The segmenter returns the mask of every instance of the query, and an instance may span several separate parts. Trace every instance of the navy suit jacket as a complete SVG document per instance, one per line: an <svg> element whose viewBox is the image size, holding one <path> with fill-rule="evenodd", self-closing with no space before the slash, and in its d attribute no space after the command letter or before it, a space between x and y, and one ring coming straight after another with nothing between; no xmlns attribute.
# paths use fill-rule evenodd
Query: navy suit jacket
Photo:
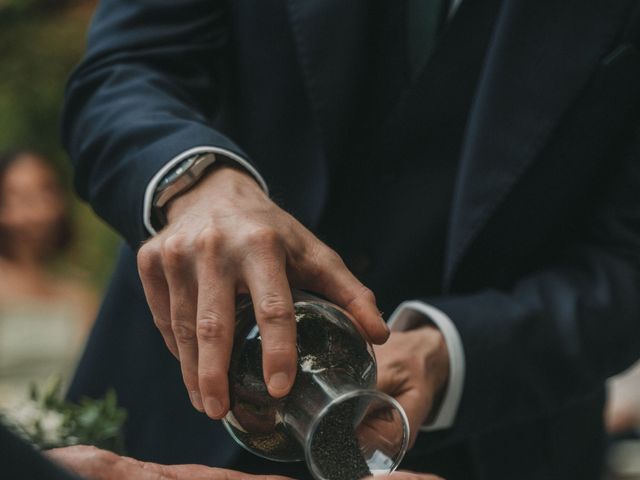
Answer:
<svg viewBox="0 0 640 480"><path fill-rule="evenodd" d="M465 388L454 427L446 431L422 436L408 458L409 464L447 473L455 462L466 465L457 478L598 478L603 441L601 415L604 379L626 368L640 356L640 103L639 2L634 0L503 0L467 122L448 225L441 291L422 291L421 298L447 312L459 330L466 354ZM154 330L135 269L135 250L147 236L142 223L143 193L150 179L168 159L194 146L209 145L226 148L250 160L267 181L274 196L301 221L314 230L327 203L332 180L329 164L348 140L349 126L358 121L354 100L364 79L368 0L180 0L102 0L91 29L87 54L68 84L62 136L75 166L78 193L128 241L70 395L97 394L114 384L131 416L128 434L129 452L144 459L229 464L238 452L217 425L192 412L181 384L179 370ZM423 255L410 226L395 232L403 249ZM406 195L408 212L419 220L420 206L411 204L410 191L390 188L389 195ZM448 457L446 451L462 452L438 466L430 461ZM388 298L387 310L408 297ZM417 281L408 294L421 293ZM394 281L376 283L377 291ZM377 244L375 233L366 240Z"/></svg>

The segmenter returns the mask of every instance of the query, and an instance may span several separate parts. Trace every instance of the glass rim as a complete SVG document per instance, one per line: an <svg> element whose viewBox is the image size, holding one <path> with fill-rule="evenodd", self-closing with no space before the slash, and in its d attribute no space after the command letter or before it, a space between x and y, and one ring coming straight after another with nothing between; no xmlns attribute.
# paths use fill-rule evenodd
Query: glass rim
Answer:
<svg viewBox="0 0 640 480"><path fill-rule="evenodd" d="M320 472L311 455L311 448L314 435L320 422L330 409L334 408L338 405L354 398L370 397L387 403L399 413L403 431L403 439L396 458L394 458L392 467L389 470L388 474L393 473L397 468L403 459L408 449L410 434L410 427L407 415L403 407L396 399L385 393L378 390L362 388L348 391L338 396L320 410L315 416L309 427L304 446L303 444L305 460L311 474L318 480L328 480Z"/></svg>

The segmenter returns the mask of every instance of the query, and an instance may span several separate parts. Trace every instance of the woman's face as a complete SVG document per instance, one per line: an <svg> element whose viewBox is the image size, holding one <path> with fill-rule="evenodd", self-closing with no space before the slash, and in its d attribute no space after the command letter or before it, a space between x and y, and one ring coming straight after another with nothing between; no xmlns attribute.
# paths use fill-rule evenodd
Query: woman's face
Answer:
<svg viewBox="0 0 640 480"><path fill-rule="evenodd" d="M59 225L65 214L65 204L59 183L53 170L39 157L29 154L25 154L16 160L6 171L0 190L1 194L0 203L0 223L3 229L8 233L12 243L23 242L23 246L30 246L40 252L44 252L55 247Z"/></svg>

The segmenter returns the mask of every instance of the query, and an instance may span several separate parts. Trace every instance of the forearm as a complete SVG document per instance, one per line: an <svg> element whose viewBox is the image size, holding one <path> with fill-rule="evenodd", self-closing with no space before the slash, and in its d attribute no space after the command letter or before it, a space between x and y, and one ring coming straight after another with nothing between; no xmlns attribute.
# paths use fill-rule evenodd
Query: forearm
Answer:
<svg viewBox="0 0 640 480"><path fill-rule="evenodd" d="M606 377L627 368L640 354L640 271L633 263L595 247L577 250L575 256L566 263L523 278L509 291L487 290L475 294L438 298L428 300L450 316L461 335L466 359L466 369L463 395L453 427L443 435L449 440L476 434L503 426L544 416L601 391Z"/></svg>
<svg viewBox="0 0 640 480"><path fill-rule="evenodd" d="M640 198L640 126L635 125L635 134L619 159L612 159L611 166L616 169L607 179L603 178L598 200L584 216L589 219L575 235L574 240L558 246L537 269L521 275L508 285L492 288L477 287L435 298L421 299L440 310L450 318L461 338L465 364L463 394L452 428L429 437L437 443L456 440L514 423L548 416L588 397L600 397L606 378L626 368L640 357Z"/></svg>
<svg viewBox="0 0 640 480"><path fill-rule="evenodd" d="M224 51L227 34L223 8L209 1L191 0L180 5L169 2L124 2L120 0L104 0L98 10L90 34L87 55L70 80L67 91L62 130L63 140L75 166L75 182L79 194L90 202L99 215L118 230L135 249L148 234L142 223L145 190L151 179L173 158L194 147L205 146L224 149L246 158L240 148L214 126L213 117L220 113L219 99L226 94L220 71L224 70Z"/></svg>

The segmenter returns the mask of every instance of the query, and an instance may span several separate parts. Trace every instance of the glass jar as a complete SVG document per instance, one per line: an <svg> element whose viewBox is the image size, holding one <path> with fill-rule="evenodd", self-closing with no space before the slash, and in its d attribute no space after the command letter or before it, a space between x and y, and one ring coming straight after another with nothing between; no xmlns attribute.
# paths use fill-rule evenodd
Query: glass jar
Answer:
<svg viewBox="0 0 640 480"><path fill-rule="evenodd" d="M223 423L234 439L247 450L267 459L284 462L305 460L312 474L319 480L336 480L340 478L355 478L369 474L389 474L398 466L407 449L409 430L406 415L396 400L376 389L376 362L372 347L362 336L346 311L327 301L307 293L294 290L293 294L297 328L298 369L295 383L290 393L285 398L275 399L269 395L262 374L261 341L251 301L247 295L238 301L234 346L229 371L231 408Z"/></svg>

